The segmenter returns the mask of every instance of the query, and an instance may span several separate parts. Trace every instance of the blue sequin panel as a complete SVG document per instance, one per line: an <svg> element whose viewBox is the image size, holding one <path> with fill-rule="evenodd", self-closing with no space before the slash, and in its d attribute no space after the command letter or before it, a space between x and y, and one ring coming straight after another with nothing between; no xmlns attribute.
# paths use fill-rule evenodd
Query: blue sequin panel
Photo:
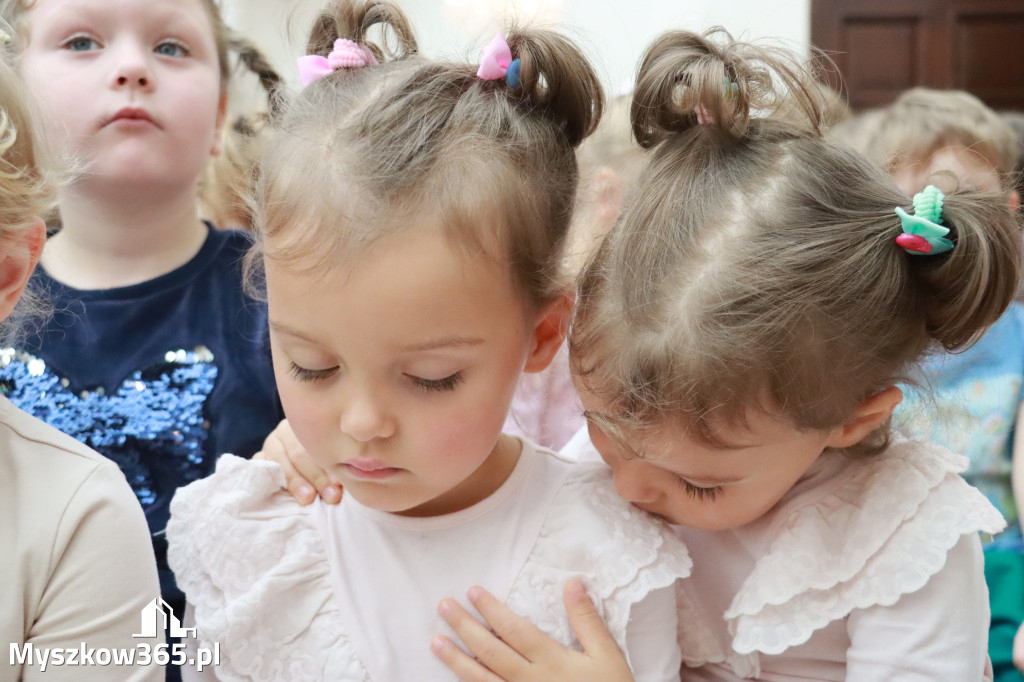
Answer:
<svg viewBox="0 0 1024 682"><path fill-rule="evenodd" d="M177 487L207 475L210 455L206 450L209 425L204 422L203 407L214 386L218 372L212 353L203 346L192 350L169 351L162 362L134 372L124 380L113 395L107 395L102 387L72 393L68 380L54 373L41 358L9 348L0 350L0 389L16 406L91 447L117 463L145 510L162 498L162 506Z"/></svg>

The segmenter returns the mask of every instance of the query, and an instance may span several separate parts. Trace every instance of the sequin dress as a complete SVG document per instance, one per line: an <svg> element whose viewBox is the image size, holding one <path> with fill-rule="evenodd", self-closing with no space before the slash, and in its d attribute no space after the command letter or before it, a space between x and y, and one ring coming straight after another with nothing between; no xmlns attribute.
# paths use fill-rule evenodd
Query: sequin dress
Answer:
<svg viewBox="0 0 1024 682"><path fill-rule="evenodd" d="M183 598L166 563L165 529L170 499L177 488L212 473L216 456L227 451L247 458L260 448L264 438L283 416L276 395L267 335L265 305L246 296L242 288L241 261L251 241L241 232L215 230L210 226L207 240L193 259L174 271L140 284L106 290L75 290L56 281L40 266L33 276L32 285L45 292L57 312L17 347L0 350L0 388L15 405L84 443L118 463L145 511L157 558L163 596L174 607L183 606Z"/></svg>

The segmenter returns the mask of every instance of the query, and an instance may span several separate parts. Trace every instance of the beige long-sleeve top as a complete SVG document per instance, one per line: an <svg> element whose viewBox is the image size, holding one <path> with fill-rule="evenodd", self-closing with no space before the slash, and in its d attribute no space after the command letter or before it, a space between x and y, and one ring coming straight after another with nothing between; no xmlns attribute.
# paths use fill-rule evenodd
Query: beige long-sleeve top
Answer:
<svg viewBox="0 0 1024 682"><path fill-rule="evenodd" d="M0 669L0 680L147 681L163 680L165 668L155 665L79 665L89 659L76 655L77 665L55 665L54 652L60 649L65 660L67 650L134 649L141 644L158 645L164 640L133 638L133 634L141 632L141 609L160 595L150 536L142 509L117 466L84 445L14 407L9 401L0 397L0 644L4 647ZM21 661L27 644L32 644L32 662ZM38 658L48 656L45 673Z"/></svg>

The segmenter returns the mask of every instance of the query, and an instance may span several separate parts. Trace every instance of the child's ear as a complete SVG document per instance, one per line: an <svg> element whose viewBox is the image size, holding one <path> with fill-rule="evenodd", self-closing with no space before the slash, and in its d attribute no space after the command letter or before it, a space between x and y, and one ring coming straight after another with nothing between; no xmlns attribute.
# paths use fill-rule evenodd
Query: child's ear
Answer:
<svg viewBox="0 0 1024 682"><path fill-rule="evenodd" d="M224 132L224 128L227 117L228 103L228 98L226 93L221 95L218 106L215 133L214 141L210 151L211 156L219 156L222 150L222 141Z"/></svg>
<svg viewBox="0 0 1024 682"><path fill-rule="evenodd" d="M612 225L620 213L624 198L625 189L623 181L615 171L610 166L600 166L593 180L594 196L596 203L596 217L601 230L606 230Z"/></svg>
<svg viewBox="0 0 1024 682"><path fill-rule="evenodd" d="M892 386L866 399L860 404L846 423L837 428L828 444L829 447L838 448L849 447L861 441L890 418L894 409L903 399L902 391L897 386Z"/></svg>
<svg viewBox="0 0 1024 682"><path fill-rule="evenodd" d="M1016 212L1020 208L1021 204L1021 200L1019 192L1015 189L1010 191L1008 197L1008 201L1011 211Z"/></svg>
<svg viewBox="0 0 1024 682"><path fill-rule="evenodd" d="M32 224L12 232L0 240L0 320L5 319L11 314L39 260L46 238L45 224L42 219L36 217Z"/></svg>
<svg viewBox="0 0 1024 682"><path fill-rule="evenodd" d="M567 292L562 294L554 301L545 306L538 315L531 333L531 349L524 368L524 372L539 372L543 370L549 365L565 339L568 328L574 302L574 297L571 293Z"/></svg>

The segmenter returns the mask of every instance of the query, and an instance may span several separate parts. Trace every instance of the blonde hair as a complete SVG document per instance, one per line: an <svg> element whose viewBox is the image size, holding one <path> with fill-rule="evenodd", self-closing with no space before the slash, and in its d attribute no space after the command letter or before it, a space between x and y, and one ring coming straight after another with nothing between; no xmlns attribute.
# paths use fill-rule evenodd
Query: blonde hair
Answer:
<svg viewBox="0 0 1024 682"><path fill-rule="evenodd" d="M229 47L231 40L231 35L223 18L218 0L199 0L208 15L215 42L221 77L221 92L226 93L230 76ZM19 53L24 47L24 42L28 36L28 27L25 14L40 0L0 0L0 18L16 29L12 38Z"/></svg>
<svg viewBox="0 0 1024 682"><path fill-rule="evenodd" d="M21 80L5 62L0 59L0 239L7 239L45 214L54 206L54 193L41 157L45 157L39 143L35 138L25 92ZM0 343L8 345L27 322L42 319L47 311L42 296L28 289L23 295L13 314L0 323Z"/></svg>
<svg viewBox="0 0 1024 682"><path fill-rule="evenodd" d="M256 175L256 168L263 151L272 121L279 118L282 101L283 80L263 54L249 41L236 37L230 42L231 52L237 54L239 63L256 77L266 97L265 109L238 115L231 125L225 127L221 134L220 152L208 163L200 180L200 214L220 228L235 228L251 231L253 226L252 197Z"/></svg>
<svg viewBox="0 0 1024 682"><path fill-rule="evenodd" d="M329 2L319 15L309 38L308 53L326 55L339 37L363 44L374 53L379 65L339 70L310 85L289 108L261 166L256 217L258 239L288 234L267 257L286 260L317 253L322 265L352 258L382 235L415 228L425 214L439 218L456 245L510 262L514 283L528 302L542 306L565 287L559 280L560 253L572 213L578 174L574 150L597 124L603 102L597 77L579 49L557 33L544 30L512 30L507 37L513 56L521 60L521 86L513 88L503 80L482 80L476 76L477 64L434 61L420 58L408 21L396 5L379 0ZM382 36L373 40L371 28Z"/></svg>
<svg viewBox="0 0 1024 682"><path fill-rule="evenodd" d="M951 146L960 146L981 156L999 175L1004 189L1010 189L1013 183L1010 178L1017 160L1017 143L1013 130L1000 116L972 94L956 90L939 90L922 87L916 87L902 93L893 103L874 114L865 136L857 142L856 148L891 173L905 166L925 162L940 149Z"/></svg>
<svg viewBox="0 0 1024 682"><path fill-rule="evenodd" d="M906 368L934 341L949 349L964 348L995 320L1012 300L1020 273L1020 229L999 197L959 191L947 196L942 216L956 245L950 253L913 257L894 243L902 228L894 207L913 211L911 203L882 171L854 152L826 143L820 136L825 111L816 89L805 85L811 76L792 55L732 40L728 34L677 31L663 35L650 46L642 61L633 103L633 133L652 154L617 223L581 277L579 301L570 337L575 372L585 387L608 405L608 428L655 428L666 420L686 426L710 443L721 443L714 425L742 423L749 408L785 414L798 428L825 429L845 423L862 401L900 380ZM887 425L849 452L877 452L888 441ZM784 117L773 114L788 97Z"/></svg>

